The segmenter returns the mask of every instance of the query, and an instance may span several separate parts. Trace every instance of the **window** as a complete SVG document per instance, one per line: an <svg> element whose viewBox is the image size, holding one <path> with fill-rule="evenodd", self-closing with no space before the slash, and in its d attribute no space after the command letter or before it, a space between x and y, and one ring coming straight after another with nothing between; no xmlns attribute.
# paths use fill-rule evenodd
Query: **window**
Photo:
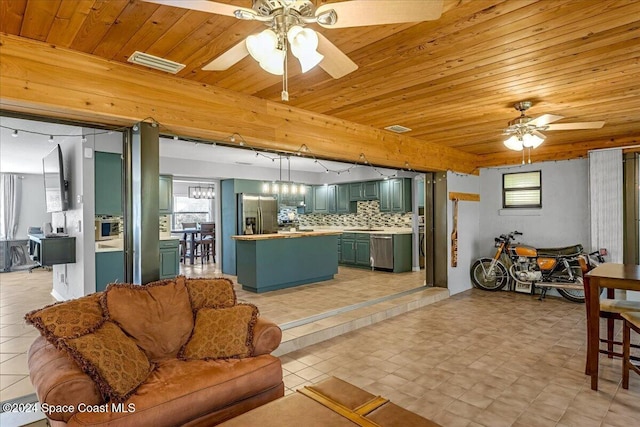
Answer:
<svg viewBox="0 0 640 427"><path fill-rule="evenodd" d="M534 172L513 173L503 174L503 208L541 208L541 171L532 171Z"/></svg>
<svg viewBox="0 0 640 427"><path fill-rule="evenodd" d="M198 223L211 221L211 199L200 199L190 198L186 196L174 196L173 229L181 229L182 222L193 222Z"/></svg>

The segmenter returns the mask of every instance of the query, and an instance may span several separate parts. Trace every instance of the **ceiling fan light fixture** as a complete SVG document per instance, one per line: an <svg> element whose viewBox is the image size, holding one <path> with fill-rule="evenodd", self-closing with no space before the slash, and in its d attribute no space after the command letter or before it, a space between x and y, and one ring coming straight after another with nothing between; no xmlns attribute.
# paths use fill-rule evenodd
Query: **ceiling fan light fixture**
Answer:
<svg viewBox="0 0 640 427"><path fill-rule="evenodd" d="M266 71L272 74L277 75L284 75L284 66L285 52L279 49L275 49L266 56L263 60L259 61L260 66Z"/></svg>
<svg viewBox="0 0 640 427"><path fill-rule="evenodd" d="M291 50L294 56L299 59L302 71L304 73L308 71L320 63L324 58L324 56L317 52L318 44L319 40L316 32L311 29L296 25L291 27L287 33L287 38L291 46Z"/></svg>
<svg viewBox="0 0 640 427"><path fill-rule="evenodd" d="M525 133L522 138L522 146L526 148L532 148L534 149L538 147L538 146L545 140L537 135L536 135L528 133Z"/></svg>
<svg viewBox="0 0 640 427"><path fill-rule="evenodd" d="M277 49L278 43L278 37L276 33L270 29L267 29L256 35L251 35L246 38L246 45L247 49L253 58L260 63L272 57Z"/></svg>
<svg viewBox="0 0 640 427"><path fill-rule="evenodd" d="M324 58L324 56L316 51L312 51L302 56L297 56L300 63L302 73L305 73L313 68L321 62Z"/></svg>
<svg viewBox="0 0 640 427"><path fill-rule="evenodd" d="M509 149L516 151L521 151L523 148L523 141L515 135L513 135L504 141L504 145Z"/></svg>

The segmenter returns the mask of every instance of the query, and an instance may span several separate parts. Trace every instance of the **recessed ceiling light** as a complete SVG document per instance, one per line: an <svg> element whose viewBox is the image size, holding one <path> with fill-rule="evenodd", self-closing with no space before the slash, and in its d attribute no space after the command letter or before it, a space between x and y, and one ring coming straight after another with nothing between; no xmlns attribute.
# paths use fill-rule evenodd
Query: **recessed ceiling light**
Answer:
<svg viewBox="0 0 640 427"><path fill-rule="evenodd" d="M383 128L386 130L388 130L397 133L403 133L411 131L413 129L399 125L393 125Z"/></svg>

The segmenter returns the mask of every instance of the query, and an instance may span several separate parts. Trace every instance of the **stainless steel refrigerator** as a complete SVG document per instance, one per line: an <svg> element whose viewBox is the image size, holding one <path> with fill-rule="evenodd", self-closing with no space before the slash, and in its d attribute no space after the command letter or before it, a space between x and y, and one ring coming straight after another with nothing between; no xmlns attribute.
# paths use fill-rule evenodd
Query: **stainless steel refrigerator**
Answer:
<svg viewBox="0 0 640 427"><path fill-rule="evenodd" d="M270 196L265 196L246 194L238 194L238 209L239 219L238 223L239 227L238 234L262 234L277 233L278 229L278 203L277 198Z"/></svg>

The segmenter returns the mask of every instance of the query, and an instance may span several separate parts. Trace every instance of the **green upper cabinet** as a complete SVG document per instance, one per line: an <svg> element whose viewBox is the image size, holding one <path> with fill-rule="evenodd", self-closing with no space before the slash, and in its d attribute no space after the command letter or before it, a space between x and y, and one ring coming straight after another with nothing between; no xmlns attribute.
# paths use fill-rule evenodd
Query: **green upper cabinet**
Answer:
<svg viewBox="0 0 640 427"><path fill-rule="evenodd" d="M171 214L173 210L173 193L172 191L173 177L169 175L160 175L159 180L159 215Z"/></svg>
<svg viewBox="0 0 640 427"><path fill-rule="evenodd" d="M401 213L412 211L411 195L411 180L406 178L402 178L398 179L392 179L381 181L379 185L380 197L380 212L399 212Z"/></svg>
<svg viewBox="0 0 640 427"><path fill-rule="evenodd" d="M336 213L351 213L350 204L350 198L349 194L350 186L349 184L336 185Z"/></svg>
<svg viewBox="0 0 640 427"><path fill-rule="evenodd" d="M313 187L311 186L305 186L304 200L305 204L304 210L305 214L313 213L314 211L314 205L313 201L314 197Z"/></svg>
<svg viewBox="0 0 640 427"><path fill-rule="evenodd" d="M328 213L336 213L337 211L337 185L330 185L328 186L327 187L327 199Z"/></svg>
<svg viewBox="0 0 640 427"><path fill-rule="evenodd" d="M95 215L106 215L119 216L123 214L122 201L122 161L121 154L95 151L95 167L94 171L95 181Z"/></svg>
<svg viewBox="0 0 640 427"><path fill-rule="evenodd" d="M313 186L313 213L329 213L329 208L327 196L328 192L328 186L320 185L322 186Z"/></svg>
<svg viewBox="0 0 640 427"><path fill-rule="evenodd" d="M379 185L378 181L370 181L366 182L358 182L349 184L349 201L358 201L377 200L379 197Z"/></svg>

